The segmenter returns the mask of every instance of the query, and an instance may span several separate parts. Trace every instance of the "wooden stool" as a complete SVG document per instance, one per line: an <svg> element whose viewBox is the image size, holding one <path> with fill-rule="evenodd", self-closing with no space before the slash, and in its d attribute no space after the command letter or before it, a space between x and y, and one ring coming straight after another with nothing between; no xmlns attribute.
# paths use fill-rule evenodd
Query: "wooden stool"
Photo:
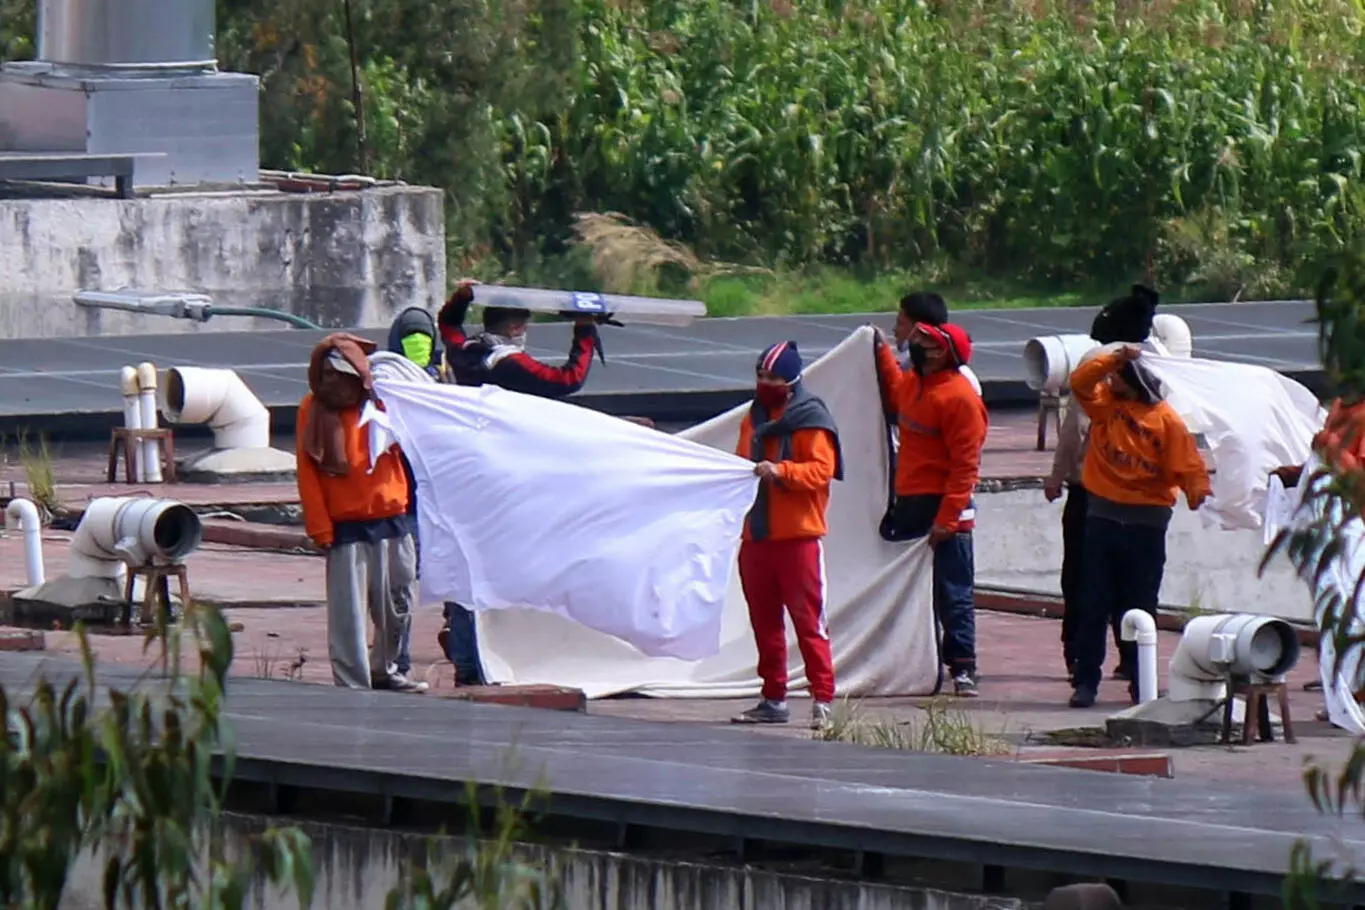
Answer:
<svg viewBox="0 0 1365 910"><path fill-rule="evenodd" d="M182 565L148 566L129 570L125 590L122 623L130 626L135 580L140 577L144 580L143 600L139 612L139 622L143 625L155 624L155 609L158 601L168 623L170 618L170 602L169 579L173 577L178 580L182 609L186 609L191 605L186 566Z"/></svg>
<svg viewBox="0 0 1365 910"><path fill-rule="evenodd" d="M1253 732L1257 733L1259 742L1274 742L1268 699L1272 695L1276 697L1283 729L1284 741L1291 744L1297 742L1293 731L1286 683L1251 683L1244 679L1229 679L1228 684L1228 696L1224 705L1220 742L1226 744L1230 742L1234 699L1238 695L1243 695L1245 703L1242 745L1251 744Z"/></svg>
<svg viewBox="0 0 1365 910"><path fill-rule="evenodd" d="M1058 435L1060 435L1064 414L1064 409L1068 406L1063 396L1044 394L1040 396L1037 432L1037 451L1046 451L1047 421L1049 414L1053 417Z"/></svg>
<svg viewBox="0 0 1365 910"><path fill-rule="evenodd" d="M156 440L160 456L164 482L176 483L173 434L170 428L134 429L119 427L112 429L107 474L107 483L116 483L118 460L121 452L125 465L125 483L136 484L135 468L141 441Z"/></svg>

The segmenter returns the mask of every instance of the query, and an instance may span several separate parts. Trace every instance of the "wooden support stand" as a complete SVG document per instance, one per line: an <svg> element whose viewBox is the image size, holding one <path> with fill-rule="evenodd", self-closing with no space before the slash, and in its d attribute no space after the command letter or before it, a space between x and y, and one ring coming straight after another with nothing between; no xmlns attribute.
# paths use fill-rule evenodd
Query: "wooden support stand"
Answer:
<svg viewBox="0 0 1365 910"><path fill-rule="evenodd" d="M169 579L177 578L182 609L188 608L191 601L186 568L183 564L167 566L146 566L129 570L125 589L122 621L126 625L131 625L131 615L135 582L140 576L144 581L143 599L139 611L139 622L143 625L155 625L157 615L155 611L159 606L166 621L170 619L170 602Z"/></svg>
<svg viewBox="0 0 1365 910"><path fill-rule="evenodd" d="M1057 433L1060 437L1065 408L1070 404L1063 396L1046 394L1042 394L1040 398L1038 415L1037 436L1037 451L1046 451L1047 422L1050 415L1055 423Z"/></svg>
<svg viewBox="0 0 1365 910"><path fill-rule="evenodd" d="M1230 679L1228 683L1228 696L1224 706L1220 742L1224 744L1230 743L1234 700L1238 694L1245 698L1245 710L1242 739L1242 745L1250 745L1254 732L1260 742L1274 742L1268 699L1272 696L1276 699L1286 743L1296 743L1296 738L1293 729L1285 683L1252 683L1243 679Z"/></svg>
<svg viewBox="0 0 1365 910"><path fill-rule="evenodd" d="M136 484L135 468L139 453L140 443L146 440L155 440L158 445L159 456L162 462L162 471L165 482L176 483L173 434L170 428L134 429L119 427L113 429L110 442L107 475L107 483L116 483L119 457L122 453L125 469L125 483Z"/></svg>

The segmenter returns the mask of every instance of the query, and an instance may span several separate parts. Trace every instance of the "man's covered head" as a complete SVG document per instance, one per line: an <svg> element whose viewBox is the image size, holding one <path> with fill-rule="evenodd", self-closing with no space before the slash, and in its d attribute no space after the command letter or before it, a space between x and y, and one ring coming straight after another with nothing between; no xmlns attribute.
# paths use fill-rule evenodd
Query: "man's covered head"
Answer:
<svg viewBox="0 0 1365 910"><path fill-rule="evenodd" d="M510 340L523 342L531 319L531 311L523 309L502 307L486 307L482 314L482 322L485 333L504 337Z"/></svg>
<svg viewBox="0 0 1365 910"><path fill-rule="evenodd" d="M945 322L937 325L921 322L915 325L908 338L911 363L915 370L925 375L962 366L971 361L972 345L969 333L959 325Z"/></svg>
<svg viewBox="0 0 1365 910"><path fill-rule="evenodd" d="M1159 296L1156 291L1141 284L1134 284L1129 295L1115 299L1103 307L1093 321L1090 334L1093 339L1103 345L1121 342L1131 344L1142 344L1151 333L1153 321L1159 304Z"/></svg>
<svg viewBox="0 0 1365 910"><path fill-rule="evenodd" d="M756 363L756 398L761 405L771 410L784 404L790 398L793 388L801 379L803 364L796 342L790 340L770 345L761 352Z"/></svg>

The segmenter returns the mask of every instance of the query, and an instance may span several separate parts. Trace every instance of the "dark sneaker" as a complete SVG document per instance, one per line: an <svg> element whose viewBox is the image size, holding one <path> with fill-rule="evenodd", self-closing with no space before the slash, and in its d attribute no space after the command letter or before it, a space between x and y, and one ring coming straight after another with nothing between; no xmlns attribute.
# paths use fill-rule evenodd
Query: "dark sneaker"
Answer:
<svg viewBox="0 0 1365 910"><path fill-rule="evenodd" d="M979 696L979 691L977 682L973 675L966 671L960 671L953 678L954 694L958 697L970 698Z"/></svg>
<svg viewBox="0 0 1365 910"><path fill-rule="evenodd" d="M1069 701L1069 706L1073 708L1090 708L1096 703L1097 693L1094 689L1082 686L1075 689Z"/></svg>
<svg viewBox="0 0 1365 910"><path fill-rule="evenodd" d="M389 684L390 690L399 692L414 693L422 693L427 691L429 687L425 681L415 681L405 674L397 673L390 677Z"/></svg>
<svg viewBox="0 0 1365 910"><path fill-rule="evenodd" d="M730 722L738 724L784 724L790 721L790 710L783 704L773 702L765 699L760 701L755 707L732 718Z"/></svg>
<svg viewBox="0 0 1365 910"><path fill-rule="evenodd" d="M829 724L831 713L831 705L826 702L813 702L809 729L819 731Z"/></svg>

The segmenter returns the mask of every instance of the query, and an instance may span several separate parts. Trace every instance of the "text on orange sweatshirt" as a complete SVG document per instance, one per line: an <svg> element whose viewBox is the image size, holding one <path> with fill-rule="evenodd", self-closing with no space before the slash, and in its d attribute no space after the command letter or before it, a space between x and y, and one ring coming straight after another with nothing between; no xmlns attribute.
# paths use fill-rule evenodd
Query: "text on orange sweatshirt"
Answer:
<svg viewBox="0 0 1365 910"><path fill-rule="evenodd" d="M325 474L303 448L307 415L313 406L313 396L309 392L301 402L297 419L297 480L306 533L320 547L329 547L333 541L335 523L366 521L397 517L405 514L409 501L408 483L397 449L391 448L379 457L371 474L367 429L359 426L360 406L340 412L346 443L346 459L350 469L346 477Z"/></svg>
<svg viewBox="0 0 1365 910"><path fill-rule="evenodd" d="M946 370L924 376L902 367L887 344L876 344L877 368L887 407L894 412L900 434L894 489L897 496L934 495L943 497L933 524L956 532L964 510L968 507L979 477L981 457L988 429L987 409L968 379L956 370Z"/></svg>
<svg viewBox="0 0 1365 910"><path fill-rule="evenodd" d="M1115 396L1106 381L1124 362L1120 353L1101 354L1075 369L1070 380L1072 394L1091 420L1089 442L1082 473L1082 483L1089 492L1116 503L1132 505L1174 506L1178 489L1184 491L1188 501L1195 504L1211 493L1207 469L1191 433L1175 411L1165 400L1152 405Z"/></svg>
<svg viewBox="0 0 1365 910"><path fill-rule="evenodd" d="M836 471L837 459L834 441L829 431L822 429L801 429L792 433L790 442L791 460L780 461L781 438L774 437L764 440L764 459L777 464L780 480L768 484L768 540L792 540L824 537L828 530L826 518L831 483ZM746 413L741 424L736 453L747 460L750 456L753 428L750 415ZM753 540L746 520L743 536L745 540ZM781 416L779 412L770 416L774 420Z"/></svg>

